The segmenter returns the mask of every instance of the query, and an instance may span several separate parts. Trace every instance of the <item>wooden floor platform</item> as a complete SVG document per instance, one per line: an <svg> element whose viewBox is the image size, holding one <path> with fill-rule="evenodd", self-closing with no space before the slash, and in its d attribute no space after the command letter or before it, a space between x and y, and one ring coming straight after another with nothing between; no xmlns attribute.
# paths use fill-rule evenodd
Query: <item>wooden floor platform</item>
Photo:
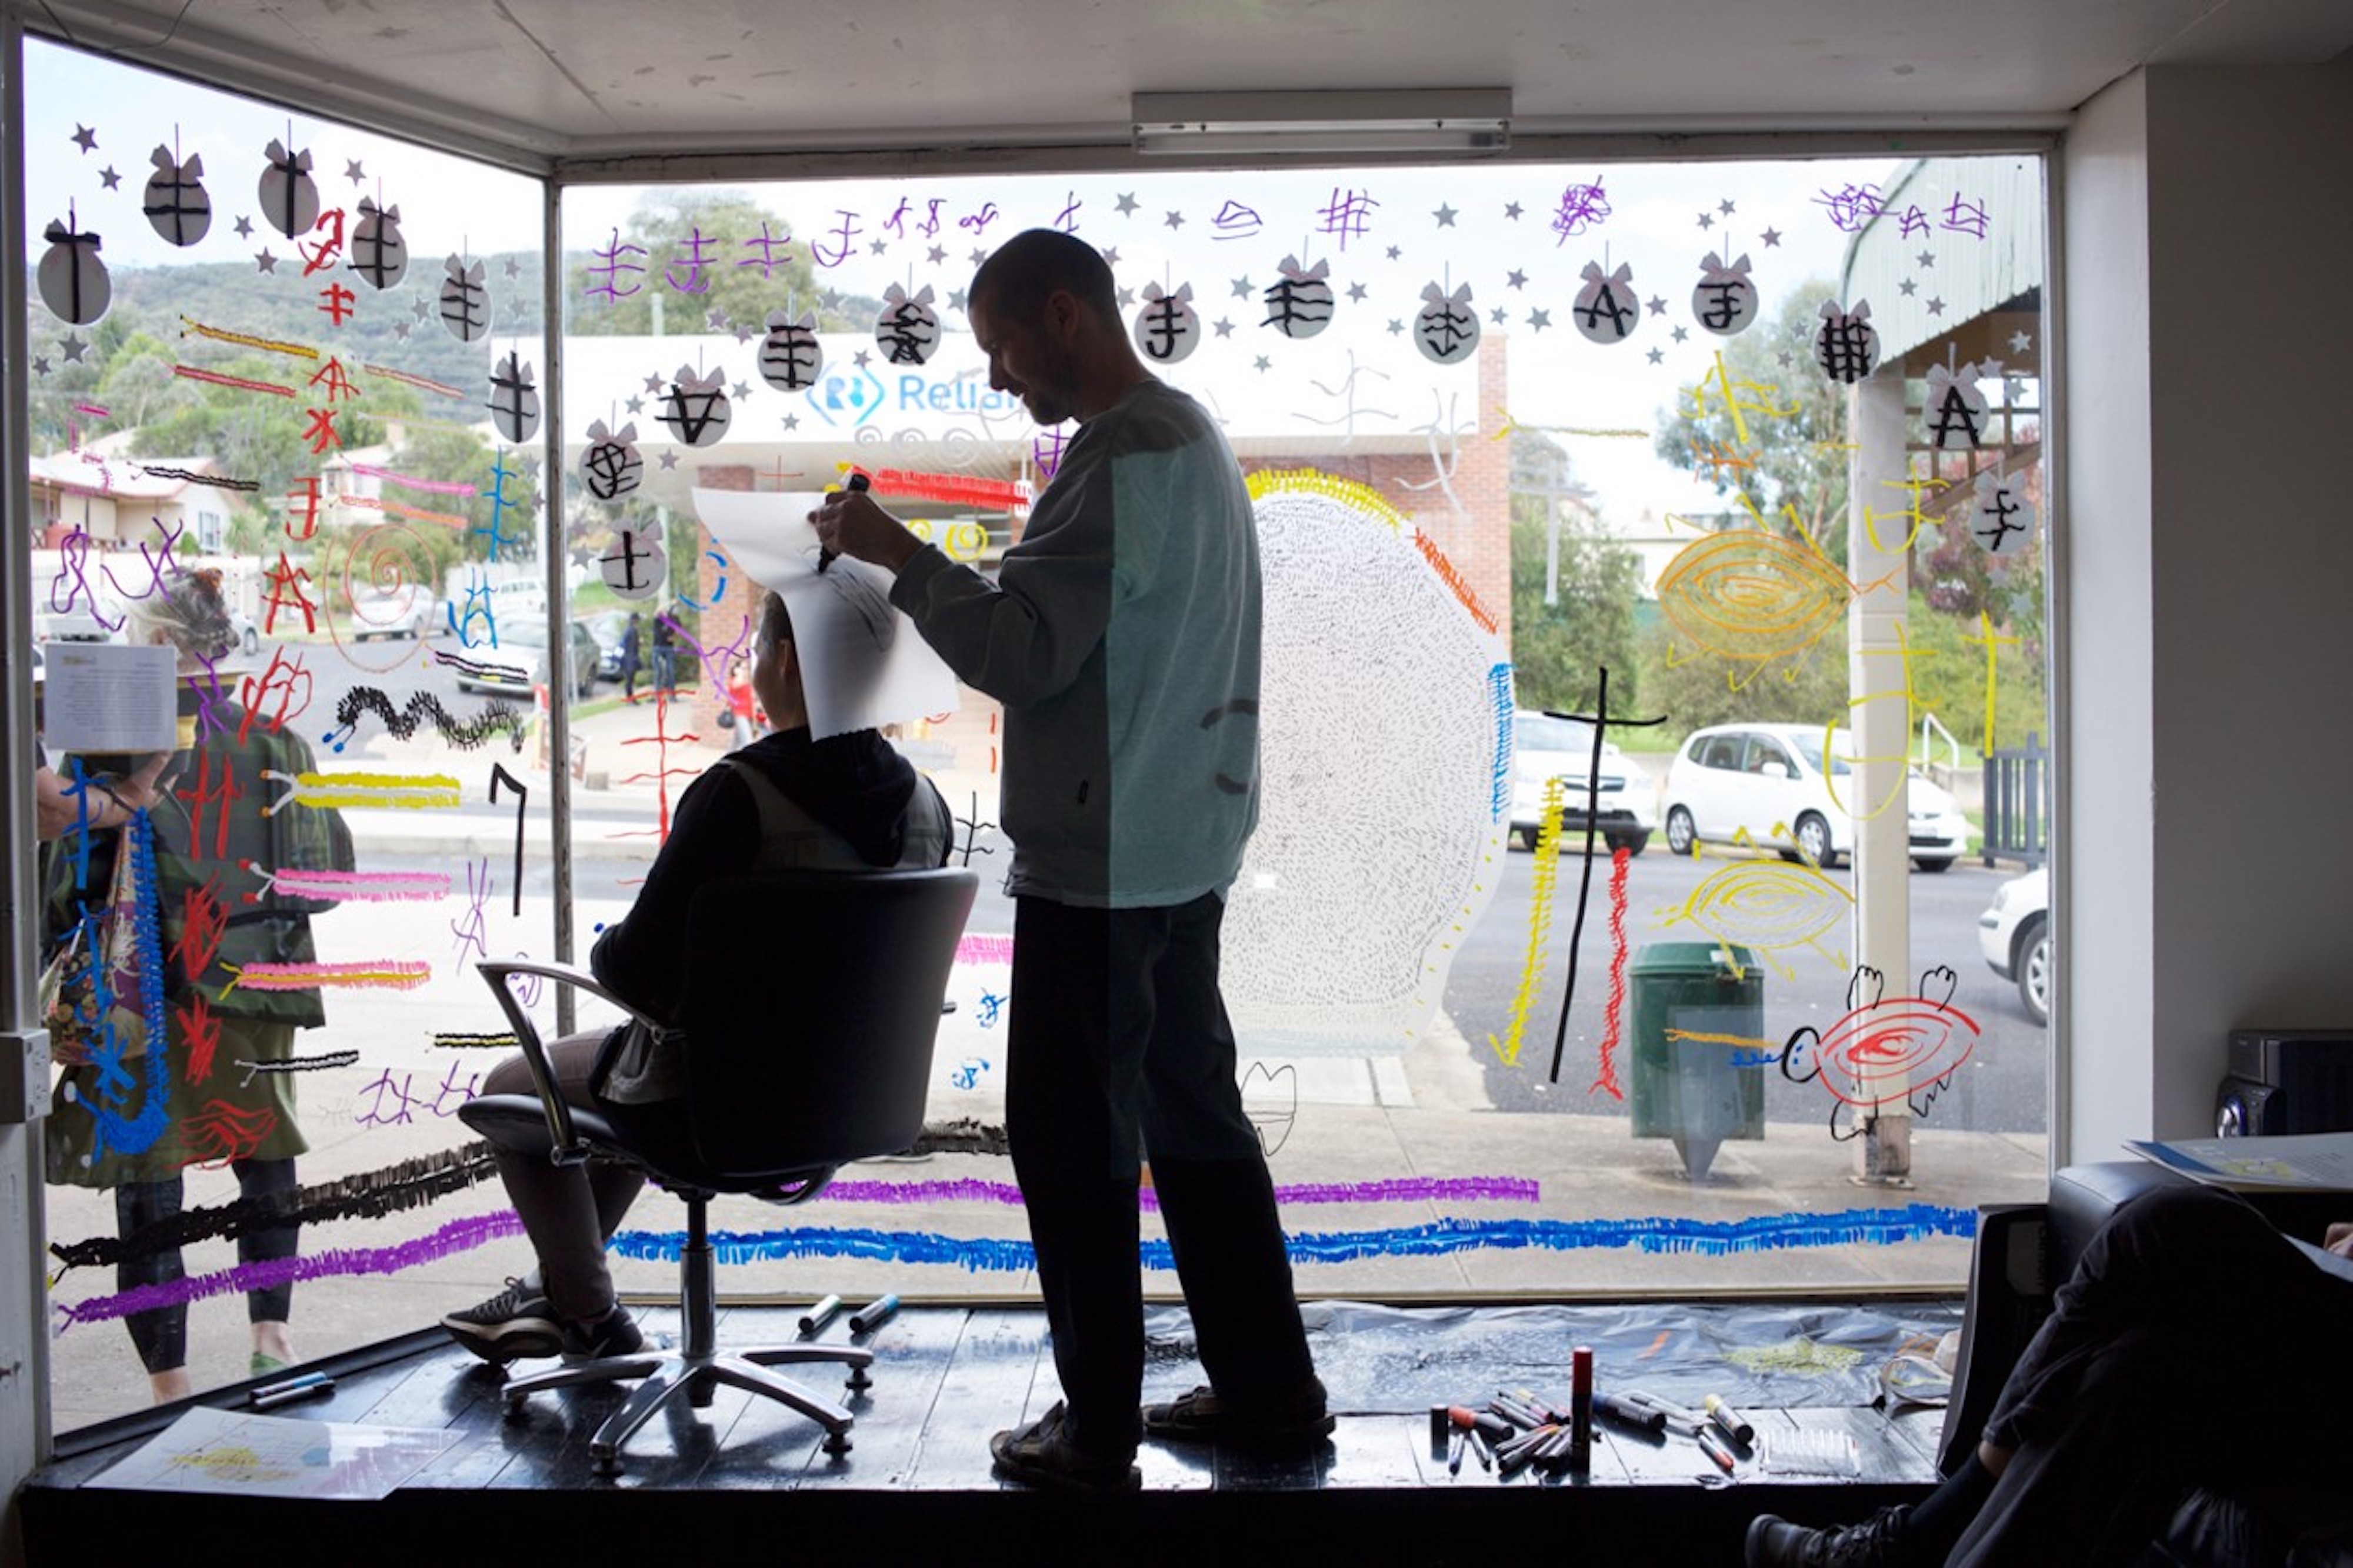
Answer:
<svg viewBox="0 0 2353 1568"><path fill-rule="evenodd" d="M1931 1483L1941 1411L1911 1407L1894 1415L1858 1405L1749 1410L1761 1436L1727 1480L1686 1437L1653 1442L1602 1430L1589 1475L1497 1477L1469 1462L1454 1474L1430 1446L1426 1413L1381 1395L1335 1398L1339 1430L1318 1453L1288 1458L1145 1444L1140 1496L1076 1497L1005 1487L990 1474L989 1433L1036 1416L1060 1396L1039 1310L941 1307L905 1310L875 1337L874 1387L849 1402L858 1417L849 1454L828 1456L819 1426L782 1406L722 1389L709 1408L659 1418L631 1440L617 1478L597 1475L587 1439L623 1395L611 1388L537 1394L507 1415L499 1374L433 1332L411 1335L329 1364L335 1391L278 1414L341 1424L457 1429L465 1440L429 1470L379 1502L313 1502L81 1487L168 1424L164 1411L69 1436L22 1500L29 1562L85 1563L164 1551L174 1563L401 1563L403 1568L543 1562L559 1547L572 1561L669 1563L706 1552L841 1552L843 1563L1198 1563L1204 1552L1364 1563L1488 1563L1523 1552L1572 1551L1580 1563L1737 1563L1742 1528L1759 1510L1828 1521L1920 1496ZM1465 1400L1530 1381L1566 1390L1567 1339L1553 1377L1534 1378L1525 1360L1481 1365L1493 1326L1471 1310L1433 1339L1428 1361ZM1774 1473L1769 1437L1802 1428L1846 1432L1857 1439L1862 1472L1846 1482ZM738 1306L722 1314L722 1344L791 1342L796 1310ZM1166 1397L1198 1382L1198 1366L1183 1349L1161 1346L1147 1366L1147 1397ZM649 1330L674 1331L675 1312L641 1311ZM804 1380L833 1394L839 1373L817 1367ZM239 1391L224 1390L206 1403L236 1409ZM1319 1360L1340 1351L1319 1335Z"/></svg>

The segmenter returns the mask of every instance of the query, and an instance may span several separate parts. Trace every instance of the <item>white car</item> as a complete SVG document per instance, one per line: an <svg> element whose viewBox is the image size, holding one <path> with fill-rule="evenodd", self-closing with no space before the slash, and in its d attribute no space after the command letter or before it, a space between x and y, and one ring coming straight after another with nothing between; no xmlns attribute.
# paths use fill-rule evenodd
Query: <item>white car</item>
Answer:
<svg viewBox="0 0 2353 1568"><path fill-rule="evenodd" d="M546 626L544 621L521 616L512 622L502 622L496 645L467 648L456 667L459 689L491 693L531 695L533 688L550 686ZM568 636L566 686L575 700L594 695L598 651L595 637L582 620L567 621Z"/></svg>
<svg viewBox="0 0 2353 1568"><path fill-rule="evenodd" d="M1636 855L1643 851L1656 825L1653 790L1646 773L1612 742L1603 740L1596 782L1590 724L1536 711L1519 710L1514 713L1514 773L1510 831L1533 851L1543 826L1542 804L1546 783L1556 776L1564 781L1560 811L1564 846L1581 847L1588 822L1588 784L1594 784L1592 825L1611 853L1622 847Z"/></svg>
<svg viewBox="0 0 2353 1568"><path fill-rule="evenodd" d="M2026 1011L2037 1025L2048 1024L2052 970L2052 940L2048 912L2049 898L2047 870L2040 868L2002 883L1978 921L1980 949L1989 967L2000 976L2014 981Z"/></svg>
<svg viewBox="0 0 2353 1568"><path fill-rule="evenodd" d="M382 637L420 639L429 635L433 626L435 606L431 594L422 584L405 583L387 589L362 586L352 591L349 633L354 643Z"/></svg>
<svg viewBox="0 0 2353 1568"><path fill-rule="evenodd" d="M1665 791L1665 832L1672 851L1692 855L1702 842L1727 842L1743 836L1757 846L1778 848L1784 858L1831 868L1853 851L1856 797L1850 772L1854 740L1848 731L1831 731L1830 756L1824 761L1824 727L1792 722L1719 725L1694 731L1670 767ZM1967 850L1971 828L1949 792L1914 771L1907 775L1908 843L1912 861L1923 871L1943 872Z"/></svg>

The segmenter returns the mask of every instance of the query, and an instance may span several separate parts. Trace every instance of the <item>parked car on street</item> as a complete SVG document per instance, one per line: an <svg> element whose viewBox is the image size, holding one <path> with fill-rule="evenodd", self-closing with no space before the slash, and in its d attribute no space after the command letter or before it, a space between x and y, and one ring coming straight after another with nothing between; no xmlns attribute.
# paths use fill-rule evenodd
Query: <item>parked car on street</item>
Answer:
<svg viewBox="0 0 2353 1568"><path fill-rule="evenodd" d="M1555 776L1563 779L1560 812L1563 846L1581 847L1591 805L1592 826L1612 853L1622 847L1636 855L1643 851L1655 826L1654 790L1646 773L1613 742L1603 739L1597 781L1591 724L1537 711L1519 710L1514 713L1514 772L1510 833L1533 851L1544 825L1542 805L1546 784Z"/></svg>
<svg viewBox="0 0 2353 1568"><path fill-rule="evenodd" d="M431 634L436 608L432 594L421 584L410 583L385 589L364 586L353 590L349 632L353 642L381 637L420 639Z"/></svg>
<svg viewBox="0 0 2353 1568"><path fill-rule="evenodd" d="M1823 727L1791 722L1718 725L1694 731L1670 767L1664 796L1664 825L1670 848L1676 854L1694 854L1702 842L1728 842L1744 834L1756 845L1777 847L1784 858L1831 868L1853 851L1855 795L1850 774L1854 739L1846 731L1832 731L1826 759ZM1923 871L1943 872L1967 850L1971 829L1949 791L1913 771L1907 777L1908 846L1913 863Z"/></svg>
<svg viewBox="0 0 2353 1568"><path fill-rule="evenodd" d="M560 689L550 683L545 622L521 616L512 622L501 620L497 645L477 647L464 651L464 663L455 668L459 689L507 694L546 685L554 697ZM583 621L567 621L569 632L567 667L561 690L567 690L582 700L594 693L597 657L596 641Z"/></svg>
<svg viewBox="0 0 2353 1568"><path fill-rule="evenodd" d="M584 621L597 643L599 651L596 670L598 678L609 681L619 681L622 670L622 641L628 617L627 611L611 610L586 616Z"/></svg>
<svg viewBox="0 0 2353 1568"><path fill-rule="evenodd" d="M2048 913L2049 900L2047 869L2038 868L2002 883L1978 921L1980 947L1987 963L1997 975L2015 982L2022 1005L2037 1025L2048 1024L2052 970L2052 941Z"/></svg>

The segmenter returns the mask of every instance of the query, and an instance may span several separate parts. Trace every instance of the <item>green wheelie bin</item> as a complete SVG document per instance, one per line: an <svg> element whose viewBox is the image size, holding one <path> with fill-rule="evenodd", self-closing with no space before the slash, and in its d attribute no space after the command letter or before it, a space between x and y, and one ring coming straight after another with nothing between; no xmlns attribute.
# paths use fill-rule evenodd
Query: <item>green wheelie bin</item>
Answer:
<svg viewBox="0 0 2353 1568"><path fill-rule="evenodd" d="M1763 1040L1763 973L1754 951L1718 942L1647 943L1637 950L1630 965L1632 994L1631 1135L1672 1140L1689 1180L1704 1180L1721 1142L1727 1139L1762 1140L1764 1133L1764 1074L1773 1048Z"/></svg>

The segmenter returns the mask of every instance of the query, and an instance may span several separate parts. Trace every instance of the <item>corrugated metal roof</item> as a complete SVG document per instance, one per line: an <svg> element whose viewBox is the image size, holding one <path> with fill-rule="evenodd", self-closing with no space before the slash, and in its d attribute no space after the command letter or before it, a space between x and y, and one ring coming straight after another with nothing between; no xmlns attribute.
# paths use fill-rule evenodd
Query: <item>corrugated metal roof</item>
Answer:
<svg viewBox="0 0 2353 1568"><path fill-rule="evenodd" d="M1884 360L1893 361L1950 333L1957 326L2042 288L2044 266L2044 175L2042 159L2030 153L1991 157L1928 159L1912 163L1897 174L1879 198L1879 211L1855 234L1840 278L1842 303L1868 300Z"/></svg>

